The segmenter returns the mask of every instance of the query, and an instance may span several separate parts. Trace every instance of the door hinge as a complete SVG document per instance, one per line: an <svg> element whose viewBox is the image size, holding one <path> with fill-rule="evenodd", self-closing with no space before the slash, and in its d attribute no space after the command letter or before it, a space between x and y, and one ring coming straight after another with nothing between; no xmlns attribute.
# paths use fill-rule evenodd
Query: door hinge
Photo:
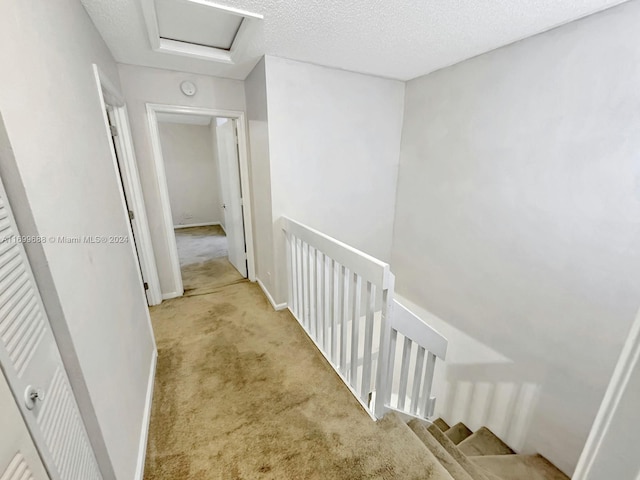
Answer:
<svg viewBox="0 0 640 480"><path fill-rule="evenodd" d="M118 130L116 126L114 125L109 125L111 135L114 137L118 136Z"/></svg>
<svg viewBox="0 0 640 480"><path fill-rule="evenodd" d="M130 210L128 211L129 219L132 220L135 218L134 213L134 212Z"/></svg>
<svg viewBox="0 0 640 480"><path fill-rule="evenodd" d="M144 282L143 284L145 292L147 290L149 290L149 286L147 282Z"/></svg>
<svg viewBox="0 0 640 480"><path fill-rule="evenodd" d="M242 196L239 201L240 206L244 206L243 200Z"/></svg>

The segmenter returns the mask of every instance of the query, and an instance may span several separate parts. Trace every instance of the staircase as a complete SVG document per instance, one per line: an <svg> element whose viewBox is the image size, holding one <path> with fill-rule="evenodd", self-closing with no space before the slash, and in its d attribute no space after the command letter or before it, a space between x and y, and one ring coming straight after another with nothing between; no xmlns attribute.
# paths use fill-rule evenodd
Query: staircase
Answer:
<svg viewBox="0 0 640 480"><path fill-rule="evenodd" d="M426 447L425 455L427 460L438 463L444 470L435 467L425 478L443 480L569 480L569 478L541 455L521 455L516 453L485 426L473 432L461 422L451 427L445 421L439 418L432 424L414 418L406 424L420 442ZM390 413L385 417L393 417L394 422L402 422L397 413Z"/></svg>
<svg viewBox="0 0 640 480"><path fill-rule="evenodd" d="M401 448L409 457L404 462L422 473L415 479L448 480L570 480L541 455L519 455L484 426L474 433L461 422L450 428L441 418L432 423L426 420L433 415L436 399L431 393L436 363L446 359L447 339L394 299L394 277L388 264L290 218L282 217L279 222L285 235L289 294L287 303L290 311L319 350L364 409L386 431L401 436L390 439L394 445L412 445L411 449ZM406 425L401 418L412 418Z"/></svg>

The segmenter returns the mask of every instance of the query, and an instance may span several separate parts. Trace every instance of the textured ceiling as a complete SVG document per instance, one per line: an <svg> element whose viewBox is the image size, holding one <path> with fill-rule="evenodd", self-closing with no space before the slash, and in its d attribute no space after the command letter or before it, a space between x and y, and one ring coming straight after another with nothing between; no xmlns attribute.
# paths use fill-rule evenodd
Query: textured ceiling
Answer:
<svg viewBox="0 0 640 480"><path fill-rule="evenodd" d="M405 80L419 76L623 2L619 0L315 0L215 0L219 3L265 15L263 29L253 39L246 53L247 61L236 66L154 52L150 48L139 0L81 0L118 62L240 79L244 79L262 53L354 71Z"/></svg>

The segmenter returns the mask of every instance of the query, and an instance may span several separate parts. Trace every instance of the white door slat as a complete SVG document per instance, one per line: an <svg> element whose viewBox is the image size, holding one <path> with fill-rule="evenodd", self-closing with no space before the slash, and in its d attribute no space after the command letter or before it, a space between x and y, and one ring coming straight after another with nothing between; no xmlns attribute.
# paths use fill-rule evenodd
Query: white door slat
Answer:
<svg viewBox="0 0 640 480"><path fill-rule="evenodd" d="M12 343L15 337L19 335L20 329L24 327L23 321L24 317L30 314L36 307L36 300L31 290L27 289L21 297L15 297L15 301L12 305L10 310L4 315L0 329L0 334L7 347L10 352L12 351Z"/></svg>
<svg viewBox="0 0 640 480"><path fill-rule="evenodd" d="M0 295L0 332L2 332L3 326L8 324L7 313L13 309L14 305L20 301L24 295L28 295L31 291L31 287L28 282L29 278L24 271L22 277L8 287L3 292L3 285L0 284L0 291L2 291Z"/></svg>
<svg viewBox="0 0 640 480"><path fill-rule="evenodd" d="M33 475L28 467L25 459L22 454L18 452L11 461L4 471L0 477L0 480L33 480Z"/></svg>

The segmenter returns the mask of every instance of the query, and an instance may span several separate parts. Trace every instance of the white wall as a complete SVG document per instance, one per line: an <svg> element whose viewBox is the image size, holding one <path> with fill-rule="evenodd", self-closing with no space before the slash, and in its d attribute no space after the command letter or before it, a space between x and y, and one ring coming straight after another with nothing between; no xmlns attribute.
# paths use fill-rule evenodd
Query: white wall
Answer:
<svg viewBox="0 0 640 480"><path fill-rule="evenodd" d="M269 147L269 137L266 84L265 59L263 58L256 66L245 81L245 91L247 107L248 139L249 143L250 171L252 194L253 230L256 277L261 280L269 292L275 292L275 280L271 274L274 270L274 262L273 237L274 231L272 217L271 182Z"/></svg>
<svg viewBox="0 0 640 480"><path fill-rule="evenodd" d="M172 274L167 241L164 228L157 181L151 148L151 143L146 112L146 103L154 103L241 111L245 111L244 82L207 76L157 69L127 65L118 65L123 92L127 102L137 160L147 212L154 251L162 293L169 293L177 291ZM180 90L180 82L188 80L196 84L198 91L193 97L184 96Z"/></svg>
<svg viewBox="0 0 640 480"><path fill-rule="evenodd" d="M96 62L114 83L119 83L116 64L79 2L71 0L45 2L0 2L0 63L3 67L0 79L0 108L8 135L0 144L3 151L13 150L10 162L4 154L1 171L22 234L49 236L104 235L128 235L128 222L121 199L116 172L92 66ZM48 243L26 246L66 367L105 477L129 480L135 476L151 360L154 349L138 267L130 244L58 244Z"/></svg>
<svg viewBox="0 0 640 480"><path fill-rule="evenodd" d="M407 85L392 262L398 292L522 366L534 365L542 369L541 388L526 446L539 451L568 473L573 470L598 408L616 360L640 302L640 161L640 46L637 35L640 2L632 1L610 10L411 81Z"/></svg>
<svg viewBox="0 0 640 480"><path fill-rule="evenodd" d="M390 259L403 107L404 83L396 81L267 56L266 61L266 81L273 221L285 215L306 224L383 260ZM283 237L277 226L274 234L275 262L279 266L276 292L272 292L277 302L285 301L286 287Z"/></svg>
<svg viewBox="0 0 640 480"><path fill-rule="evenodd" d="M159 122L159 130L162 153L164 162L173 222L174 226L207 223L221 223L221 218L220 206L222 202L220 195L220 183L216 156L214 152L210 126Z"/></svg>

